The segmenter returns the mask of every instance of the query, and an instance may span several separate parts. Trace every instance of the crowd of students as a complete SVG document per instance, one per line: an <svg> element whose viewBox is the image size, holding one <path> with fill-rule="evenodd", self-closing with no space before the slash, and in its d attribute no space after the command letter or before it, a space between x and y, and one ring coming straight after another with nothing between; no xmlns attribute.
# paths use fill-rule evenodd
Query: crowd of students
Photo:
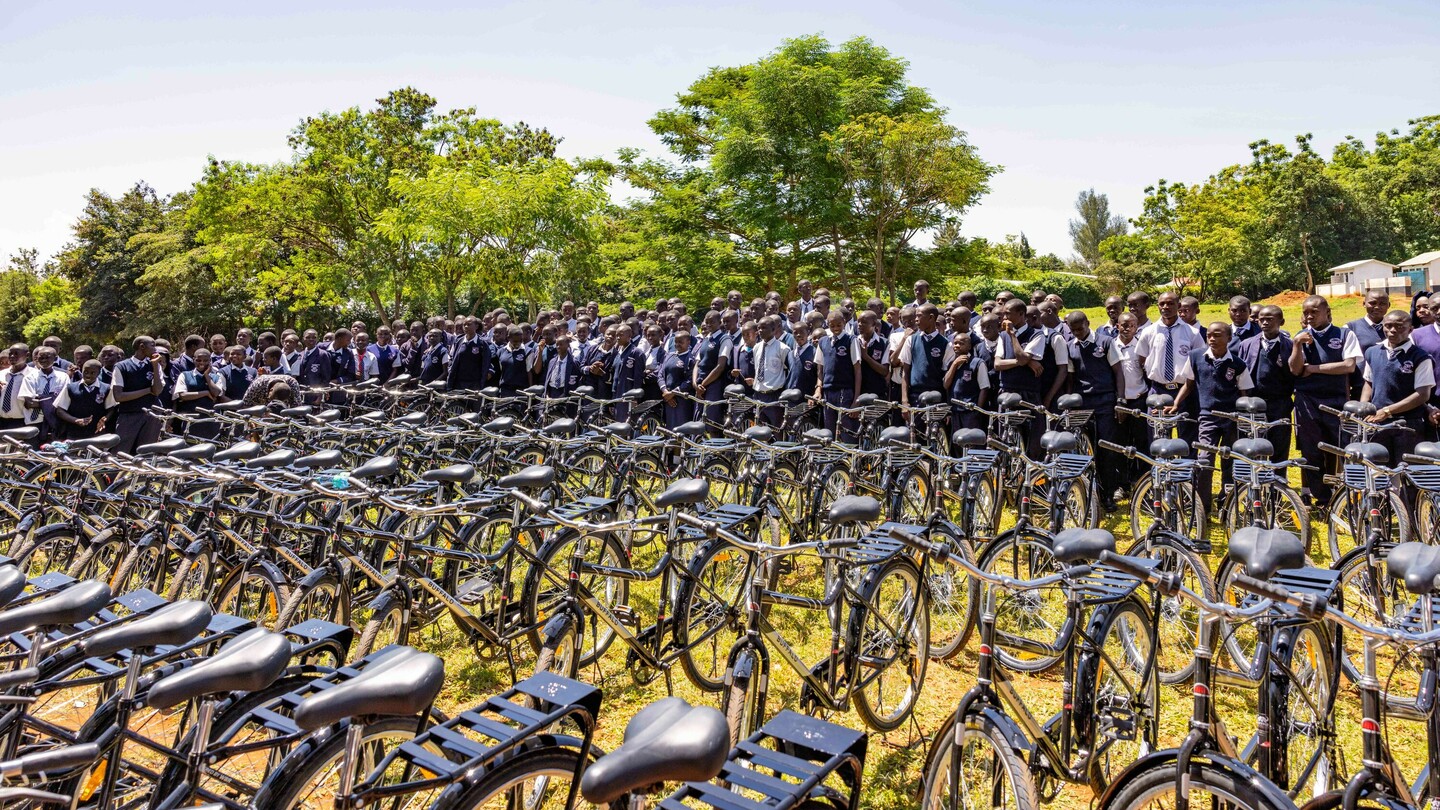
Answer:
<svg viewBox="0 0 1440 810"><path fill-rule="evenodd" d="M225 401L294 403L317 388L408 373L418 385L443 379L451 391L498 387L503 395L541 384L552 397L589 385L600 398L616 398L636 388L662 403L666 421L673 426L703 415L718 421L727 386L741 385L752 398L774 403L787 388L844 409L863 393L898 402L897 420L927 392L992 408L997 392L1013 392L1029 403L1052 409L1061 394L1076 393L1093 412L1096 437L1141 447L1147 442L1146 424L1115 411L1117 405L1141 409L1150 394L1167 394L1192 419L1182 423L1180 438L1221 446L1235 439L1235 423L1213 414L1231 410L1243 394L1265 398L1271 419L1292 419L1295 448L1313 466L1324 467L1320 443L1339 441L1339 420L1321 409L1356 399L1375 403L1374 422L1404 421L1411 430L1380 434L1396 454L1434 433L1434 354L1440 353L1440 332L1425 298L1418 296L1410 311L1391 311L1388 295L1374 290L1364 297L1365 316L1343 325L1332 322L1329 303L1318 295L1303 300L1301 324L1287 325L1282 309L1233 298L1227 320L1201 324L1195 298L1137 292L1105 301L1106 322L1093 326L1083 311L1066 312L1062 297L1036 289L1027 299L1005 292L983 302L968 291L947 302L931 300L927 282L916 282L913 302L900 306L833 298L801 280L796 299L786 302L776 292L747 302L736 290L693 315L681 298L661 299L649 310L624 302L613 316L568 302L525 323L501 309L479 316L368 326L360 321L324 334L312 329L237 333L233 345L222 335L186 337L177 352L167 340L136 337L128 356L117 346L74 348L72 361L60 357L60 340L48 337L35 351L16 343L0 376L0 428L38 425L44 439L116 432L127 450L154 439L161 429L152 405L193 413ZM1133 476L1117 458L1099 464L1106 507L1122 494ZM1330 489L1319 472L1304 473L1304 496L1324 502ZM984 416L957 406L952 427L983 427ZM1276 428L1269 437L1281 458L1290 454L1292 430ZM824 408L826 427L837 427L837 409ZM779 407L760 412L766 421L778 421ZM1030 429L1032 452L1040 430Z"/></svg>

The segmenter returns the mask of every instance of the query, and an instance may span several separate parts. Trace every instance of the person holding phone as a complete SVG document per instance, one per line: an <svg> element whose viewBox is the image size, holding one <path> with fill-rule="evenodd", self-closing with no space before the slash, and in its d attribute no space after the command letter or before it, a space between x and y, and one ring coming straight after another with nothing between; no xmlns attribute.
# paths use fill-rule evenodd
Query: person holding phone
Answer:
<svg viewBox="0 0 1440 810"><path fill-rule="evenodd" d="M114 450L134 454L137 447L157 441L161 427L160 421L146 410L157 404L166 382L165 358L157 352L155 340L145 334L132 340L132 356L115 364L111 393L117 407L115 431L122 439Z"/></svg>

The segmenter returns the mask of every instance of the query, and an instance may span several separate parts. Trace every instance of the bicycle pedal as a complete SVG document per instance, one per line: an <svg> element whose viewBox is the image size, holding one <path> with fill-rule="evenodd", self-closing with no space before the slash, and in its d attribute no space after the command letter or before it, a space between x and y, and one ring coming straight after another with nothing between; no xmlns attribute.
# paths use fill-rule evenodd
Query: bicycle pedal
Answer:
<svg viewBox="0 0 1440 810"><path fill-rule="evenodd" d="M639 616L629 605L617 605L611 608L612 613L624 624L632 628L639 627Z"/></svg>
<svg viewBox="0 0 1440 810"><path fill-rule="evenodd" d="M1138 726L1138 713L1131 708L1127 699L1112 697L1105 707L1100 707L1099 716L1101 733L1117 741L1132 741L1136 739L1136 730Z"/></svg>

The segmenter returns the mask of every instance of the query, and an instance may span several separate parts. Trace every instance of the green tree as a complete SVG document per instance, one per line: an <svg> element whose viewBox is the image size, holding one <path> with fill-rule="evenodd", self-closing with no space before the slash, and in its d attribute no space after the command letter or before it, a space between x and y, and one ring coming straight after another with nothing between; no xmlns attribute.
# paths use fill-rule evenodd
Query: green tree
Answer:
<svg viewBox="0 0 1440 810"><path fill-rule="evenodd" d="M898 118L875 114L864 115L825 136L843 170L857 233L863 233L871 254L875 291L886 290L892 302L896 300L896 283L901 259L916 234L956 219L988 189L988 179L996 170L982 161L965 139L964 133L944 122L935 111Z"/></svg>
<svg viewBox="0 0 1440 810"><path fill-rule="evenodd" d="M136 283L144 269L128 248L132 236L161 230L168 202L142 181L116 198L98 189L89 192L81 215L73 227L74 241L67 245L56 258L58 272L75 285L75 307L80 313L74 327L95 334L117 334L134 314L140 290ZM46 310L36 309L37 317Z"/></svg>
<svg viewBox="0 0 1440 810"><path fill-rule="evenodd" d="M1111 214L1107 195L1098 193L1092 188L1078 194L1075 206L1078 218L1070 220L1069 231L1074 249L1088 269L1092 271L1099 265L1101 258L1100 246L1109 237L1127 234L1128 226L1124 217Z"/></svg>

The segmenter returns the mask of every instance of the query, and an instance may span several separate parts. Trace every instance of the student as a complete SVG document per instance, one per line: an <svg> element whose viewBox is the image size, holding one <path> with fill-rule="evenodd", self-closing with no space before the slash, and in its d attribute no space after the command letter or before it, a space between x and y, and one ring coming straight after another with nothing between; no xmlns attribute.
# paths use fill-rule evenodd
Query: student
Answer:
<svg viewBox="0 0 1440 810"><path fill-rule="evenodd" d="M667 355L660 369L659 382L666 426L672 430L693 419L695 412L694 403L683 397L693 392L694 376L694 355L689 332L679 331L674 334L674 350Z"/></svg>
<svg viewBox="0 0 1440 810"><path fill-rule="evenodd" d="M110 397L110 385L99 380L102 364L94 359L85 362L81 368L81 378L68 384L57 396L54 403L59 436L63 439L79 439L93 437L104 429L108 411L114 404Z"/></svg>
<svg viewBox="0 0 1440 810"><path fill-rule="evenodd" d="M1250 300L1241 294L1230 298L1228 310L1233 332L1232 342L1236 347L1258 334L1259 334L1260 328L1257 322L1252 319L1252 306Z"/></svg>
<svg viewBox="0 0 1440 810"><path fill-rule="evenodd" d="M111 394L116 406L115 433L121 437L115 451L133 454L139 446L157 441L161 427L160 421L145 410L157 404L166 384L166 367L164 357L156 351L156 343L152 337L141 335L132 340L133 355L115 365Z"/></svg>
<svg viewBox="0 0 1440 810"><path fill-rule="evenodd" d="M495 357L496 380L502 396L512 396L531 385L531 353L523 344L523 331L520 327L511 325L506 331L507 343L499 348Z"/></svg>
<svg viewBox="0 0 1440 810"><path fill-rule="evenodd" d="M301 368L301 360L303 356L302 348L299 336L292 332L287 332L282 338L283 368L286 373L298 378Z"/></svg>
<svg viewBox="0 0 1440 810"><path fill-rule="evenodd" d="M246 408L279 400L284 408L293 407L295 403L295 392L298 388L298 383L295 378L284 371L283 350L277 346L271 346L260 353L260 375L253 381L241 400ZM283 395L278 395L274 392L283 388Z"/></svg>
<svg viewBox="0 0 1440 810"><path fill-rule="evenodd" d="M226 365L218 371L223 383L222 401L240 401L258 375L257 370L246 364L245 348L239 345L233 345L226 349ZM197 360L195 364L198 370L199 364Z"/></svg>
<svg viewBox="0 0 1440 810"><path fill-rule="evenodd" d="M94 358L94 351L92 347L86 344L82 344L75 347L73 351L73 359L69 373L72 382L82 378L84 365L90 360Z"/></svg>
<svg viewBox="0 0 1440 810"><path fill-rule="evenodd" d="M1247 395L1254 386L1245 361L1230 351L1232 328L1229 323L1217 321L1210 324L1206 333L1207 350L1194 350L1176 377L1182 381L1182 388L1174 403L1166 411L1172 413L1184 410L1186 401L1193 397L1198 400L1198 442L1217 447L1230 447L1236 438L1237 426L1233 420L1213 415L1217 411L1234 413L1238 397ZM1200 498L1208 514L1212 501L1214 456L1211 452L1197 449L1200 472L1199 488ZM1229 480L1229 464L1223 464L1222 480Z"/></svg>
<svg viewBox="0 0 1440 810"><path fill-rule="evenodd" d="M479 331L480 321L472 315L462 320L462 335L453 346L447 380L449 390L479 390L487 386L490 372L494 365L490 346L481 336Z"/></svg>
<svg viewBox="0 0 1440 810"><path fill-rule="evenodd" d="M1118 296L1110 295L1106 300L1104 305L1108 321L1094 330L1098 335L1110 338L1112 342L1118 335L1118 319L1125 307L1125 301Z"/></svg>
<svg viewBox="0 0 1440 810"><path fill-rule="evenodd" d="M1357 338L1349 329L1333 323L1328 300L1313 294L1302 302L1303 329L1293 338L1289 366L1295 377L1295 406L1296 440L1300 455L1311 469L1302 469L1302 498L1325 506L1330 503L1331 489L1324 476L1335 467L1332 457L1319 448L1322 443L1342 444L1339 418L1322 411L1322 407L1340 409L1349 397L1349 377L1362 357Z"/></svg>
<svg viewBox="0 0 1440 810"><path fill-rule="evenodd" d="M971 348L972 342L971 334L967 331L955 333L949 344L951 359L946 371L944 381L950 400L970 403L983 408L987 406L990 384L989 373L983 356L974 353ZM984 416L961 406L952 406L951 416L952 428L983 429L986 420Z"/></svg>
<svg viewBox="0 0 1440 810"><path fill-rule="evenodd" d="M661 398L661 390L659 378L660 371L670 350L666 348L667 339L661 326L653 323L646 329L645 367L644 378L645 400L656 400Z"/></svg>
<svg viewBox="0 0 1440 810"><path fill-rule="evenodd" d="M577 354L581 367L581 385L594 389L594 398L603 399L608 398L610 372L614 357L615 335L615 327L611 326L602 330L599 339L579 347Z"/></svg>
<svg viewBox="0 0 1440 810"><path fill-rule="evenodd" d="M1345 325L1355 334L1362 353L1362 357L1350 379L1351 388L1350 397L1359 400L1364 384L1365 355L1371 347L1384 341L1383 320L1390 308L1390 298L1385 290L1369 290L1363 300L1365 315ZM1433 333L1435 339L1433 344L1427 345L1421 338L1421 332L1412 332L1411 339L1421 348L1433 357L1440 352L1440 333Z"/></svg>
<svg viewBox="0 0 1440 810"><path fill-rule="evenodd" d="M873 311L867 310L860 313L858 320L857 343L861 361L860 368L861 381L860 394L874 394L883 400L888 398L891 358L889 342L879 329L880 319Z"/></svg>
<svg viewBox="0 0 1440 810"><path fill-rule="evenodd" d="M376 358L377 366L376 375L381 383L385 383L397 373L396 368L400 358L400 349L395 340L394 334L391 328L383 325L377 329L375 343L369 345L368 350Z"/></svg>
<svg viewBox="0 0 1440 810"><path fill-rule="evenodd" d="M931 302L916 308L916 330L902 346L899 361L905 370L902 376L902 403L911 406L919 405L921 395L933 391L945 393L944 376L949 364L952 350L948 338L938 330L939 309Z"/></svg>
<svg viewBox="0 0 1440 810"><path fill-rule="evenodd" d="M543 375L546 397L556 398L570 395L579 384L581 373L580 362L572 350L572 337L567 333L561 333L555 339L555 347L545 367Z"/></svg>
<svg viewBox="0 0 1440 810"><path fill-rule="evenodd" d="M1413 452L1425 420L1426 407L1435 386L1434 359L1415 344L1410 335L1412 330L1409 316L1403 311L1396 310L1387 314L1383 320L1386 341L1370 348L1367 354L1364 373L1365 383L1360 400L1375 404L1378 411L1367 419L1376 423L1402 422L1412 430L1391 430L1378 433L1375 440L1390 449L1390 464L1398 464L1405 453Z"/></svg>
<svg viewBox="0 0 1440 810"><path fill-rule="evenodd" d="M1001 392L1018 394L1024 402L1034 405L1042 405L1042 358L1048 350L1049 338L1042 332L1028 323L1028 307L1018 299L1010 299L1005 306L1005 315L994 364ZM1021 424L1019 428L1025 438L1028 456L1039 459L1043 453L1039 444L1044 431L1044 424L1037 424L1033 417L1029 422Z"/></svg>
<svg viewBox="0 0 1440 810"><path fill-rule="evenodd" d="M124 358L124 353L121 348L112 344L106 344L101 350L99 356L102 366L100 381L113 385L114 367Z"/></svg>
<svg viewBox="0 0 1440 810"><path fill-rule="evenodd" d="M733 349L731 337L724 328L724 320L718 311L710 309L702 321L703 337L695 350L696 356L694 367L694 388L696 396L711 404L704 407L703 418L714 425L712 432L719 436L719 425L724 421L723 391Z"/></svg>
<svg viewBox="0 0 1440 810"><path fill-rule="evenodd" d="M751 386L748 381L753 379L754 373L754 347L758 339L756 324L752 321L746 321L740 326L738 339L732 343L733 349L729 384L739 384L745 387L747 394L753 393Z"/></svg>
<svg viewBox="0 0 1440 810"><path fill-rule="evenodd" d="M633 389L643 389L646 359L645 353L634 338L632 327L627 323L623 323L616 328L616 345L611 377L611 398L617 399ZM629 417L630 404L621 402L615 405L615 417L617 421L624 421Z"/></svg>
<svg viewBox="0 0 1440 810"><path fill-rule="evenodd" d="M308 329L303 333L302 342L305 348L300 357L295 374L301 384L308 387L323 387L329 385L334 377L333 361L331 352L320 345L319 335L315 329Z"/></svg>
<svg viewBox="0 0 1440 810"><path fill-rule="evenodd" d="M443 377L448 372L447 364L449 356L449 348L440 329L434 328L425 333L425 343L414 352L418 358L418 380L422 386Z"/></svg>
<svg viewBox="0 0 1440 810"><path fill-rule="evenodd" d="M860 355L854 337L844 331L845 319L841 313L833 312L828 318L829 333L820 339L817 348L819 360L819 384L815 392L816 396L833 407L824 409L824 423L826 428L834 432L840 415L834 408L849 409L860 390L861 380L860 369ZM845 432L853 436L859 422L852 416L846 414L842 424Z"/></svg>
<svg viewBox="0 0 1440 810"><path fill-rule="evenodd" d="M1096 454L1101 505L1108 512L1114 509L1113 493L1125 483L1123 472L1126 460L1121 456L1100 446L1101 441L1115 442L1118 437L1115 416L1116 395L1125 385L1122 354L1113 339L1091 329L1086 313L1078 311L1069 314L1066 319L1072 335L1067 348L1070 366L1072 390L1082 396L1082 408L1093 411L1090 429Z"/></svg>
<svg viewBox="0 0 1440 810"><path fill-rule="evenodd" d="M1266 305L1258 310L1256 319L1261 332L1236 346L1235 353L1245 361L1254 385L1253 395L1266 401L1266 421L1292 420L1295 376L1290 370L1288 361L1293 349L1291 339L1283 332L1284 318L1283 311L1278 306ZM1275 460L1288 459L1290 454L1292 426L1288 424L1271 428L1265 436L1275 449Z"/></svg>
<svg viewBox="0 0 1440 810"><path fill-rule="evenodd" d="M378 379L382 382L384 378L380 378L378 355L371 350L372 346L369 334L365 332L357 332L354 336L355 345L354 349L356 358L359 381Z"/></svg>
<svg viewBox="0 0 1440 810"><path fill-rule="evenodd" d="M780 393L788 387L794 360L792 349L781 337L783 330L778 316L765 315L757 324L759 339L753 350L754 371L750 381L756 399L765 402L778 402ZM761 409L759 416L761 422L772 427L779 427L783 421L784 409L781 405Z"/></svg>
<svg viewBox="0 0 1440 810"><path fill-rule="evenodd" d="M56 364L58 360L56 349L50 345L43 345L35 351L34 373L25 378L28 387L22 388L22 401L27 410L26 422L41 429L36 443L44 443L52 437L55 428L54 403L57 396L70 382L68 374L60 370Z"/></svg>
<svg viewBox="0 0 1440 810"><path fill-rule="evenodd" d="M1117 402L1132 410L1143 410L1148 389L1138 351L1140 340L1138 334L1137 321L1132 313L1125 311L1117 319L1117 335L1112 344L1119 354L1122 382L1117 394ZM1147 447L1148 425L1144 420L1117 412L1116 417L1117 444L1127 447ZM1144 471L1143 461L1133 460L1125 466L1124 486L1129 487ZM1111 497L1115 499L1122 497L1124 493L1118 489Z"/></svg>
<svg viewBox="0 0 1440 810"><path fill-rule="evenodd" d="M22 401L22 393L25 387L27 378L35 373L28 365L29 347L22 343L15 343L7 351L8 366L0 371L0 429L6 430L27 426L28 411Z"/></svg>
<svg viewBox="0 0 1440 810"><path fill-rule="evenodd" d="M1183 383L1177 375L1191 354L1203 347L1203 341L1198 332L1180 318L1180 299L1174 292L1160 294L1157 303L1161 318L1146 329L1142 327L1138 352L1152 394L1167 395L1177 399ZM1185 421L1177 429L1175 434L1193 445L1197 435L1197 422ZM1182 412L1194 419L1198 413L1196 400L1192 400Z"/></svg>
<svg viewBox="0 0 1440 810"><path fill-rule="evenodd" d="M243 397L247 389L242 389L232 397L226 395L231 375L236 369L227 366L223 371L212 368L212 356L208 349L200 348L195 351L192 368L177 377L174 394L174 411L181 414L211 413L215 403L232 398L238 400ZM200 439L213 439L219 434L220 424L214 420L195 421L188 425L188 435ZM241 362L240 369L247 370L243 365L243 348L231 347L232 363L237 359Z"/></svg>

